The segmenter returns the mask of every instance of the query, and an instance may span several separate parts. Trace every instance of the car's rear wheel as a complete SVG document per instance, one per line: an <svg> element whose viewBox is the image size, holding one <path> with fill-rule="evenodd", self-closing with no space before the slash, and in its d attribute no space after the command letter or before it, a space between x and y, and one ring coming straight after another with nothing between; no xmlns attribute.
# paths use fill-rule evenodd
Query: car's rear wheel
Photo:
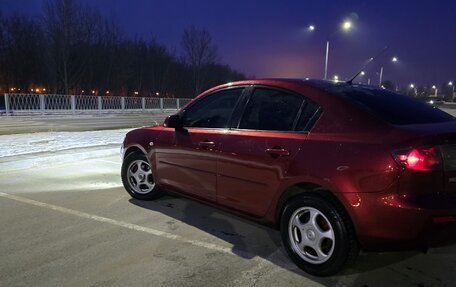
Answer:
<svg viewBox="0 0 456 287"><path fill-rule="evenodd" d="M298 267L310 274L318 276L326 276L335 274L356 258L359 248L351 222L346 213L338 204L317 195L303 195L292 200L285 206L281 220L281 231L283 243L289 255Z"/></svg>
<svg viewBox="0 0 456 287"><path fill-rule="evenodd" d="M139 152L135 152L126 156L123 162L122 167L122 181L125 188L130 195L134 198L142 200L152 200L160 197L163 193L160 189L155 182L151 167L145 155Z"/></svg>

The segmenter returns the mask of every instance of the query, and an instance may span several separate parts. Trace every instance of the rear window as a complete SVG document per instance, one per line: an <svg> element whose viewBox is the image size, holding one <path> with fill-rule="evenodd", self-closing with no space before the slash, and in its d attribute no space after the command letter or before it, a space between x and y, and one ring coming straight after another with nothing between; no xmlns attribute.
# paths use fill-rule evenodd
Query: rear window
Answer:
<svg viewBox="0 0 456 287"><path fill-rule="evenodd" d="M419 101L411 97L394 93L388 90L350 87L348 87L340 91L335 92L341 95L360 105L379 118L385 121L395 125L423 124L428 123L438 123L442 122L453 121L454 117L428 104Z"/></svg>

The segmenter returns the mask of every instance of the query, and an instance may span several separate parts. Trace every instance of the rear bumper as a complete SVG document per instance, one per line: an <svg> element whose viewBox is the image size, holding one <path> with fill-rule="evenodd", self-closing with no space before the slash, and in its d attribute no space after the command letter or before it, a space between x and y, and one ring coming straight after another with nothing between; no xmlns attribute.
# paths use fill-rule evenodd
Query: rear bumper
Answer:
<svg viewBox="0 0 456 287"><path fill-rule="evenodd" d="M409 250L446 245L456 243L456 194L402 194L404 195L377 193L351 193L347 194L339 194L347 209L353 221L360 244L366 250L376 251Z"/></svg>

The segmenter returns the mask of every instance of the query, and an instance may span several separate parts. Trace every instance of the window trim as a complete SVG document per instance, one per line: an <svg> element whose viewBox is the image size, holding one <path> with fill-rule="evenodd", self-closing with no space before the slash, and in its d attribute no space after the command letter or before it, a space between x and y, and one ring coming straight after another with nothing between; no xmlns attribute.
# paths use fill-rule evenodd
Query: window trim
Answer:
<svg viewBox="0 0 456 287"><path fill-rule="evenodd" d="M181 110L178 114L182 119L183 121L183 118L188 109L195 105L195 104L208 97L213 96L217 93L229 90L238 89L242 90L240 96L239 96L233 109L231 112L227 122L227 124L230 124L234 110L236 109L240 102L241 98L245 96L246 90L251 86L249 85L240 85L238 86L231 86L222 88L211 92L205 95L197 100L193 102L185 109ZM226 127L219 128L203 127L189 127L183 126L183 128L187 130L190 129L216 130L227 130L229 129L229 125Z"/></svg>
<svg viewBox="0 0 456 287"><path fill-rule="evenodd" d="M259 132L266 133L264 132L279 133L288 133L309 134L311 129L312 129L323 111L320 105L306 96L302 94L283 88L279 87L264 85L251 85L245 89L246 95L248 97L246 102L244 105L242 113L235 128L230 128L230 130L241 131ZM267 130L250 129L240 128L239 127L248 105L256 88L257 89L260 88L279 91L303 98L303 101L294 120L293 125L293 129L289 131ZM308 102L310 102L316 106L317 108L315 112L308 121L314 123L304 131L296 131L295 129L303 110L307 105Z"/></svg>

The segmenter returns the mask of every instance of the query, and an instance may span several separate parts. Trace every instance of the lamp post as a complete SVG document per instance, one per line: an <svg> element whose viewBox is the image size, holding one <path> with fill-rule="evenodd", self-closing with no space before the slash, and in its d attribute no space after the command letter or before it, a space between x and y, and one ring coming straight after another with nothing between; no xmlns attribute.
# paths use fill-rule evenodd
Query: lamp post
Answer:
<svg viewBox="0 0 456 287"><path fill-rule="evenodd" d="M382 83L384 68L382 64L380 71L379 78L379 86L382 86ZM397 57L393 57L391 60L391 62L395 63L398 62L398 58Z"/></svg>
<svg viewBox="0 0 456 287"><path fill-rule="evenodd" d="M330 42L330 38L335 34L340 31L348 32L351 29L353 25L351 21L347 20L341 24L341 28L337 30L331 34L327 37L325 55L324 74L324 78L326 81L328 74L328 68L329 56ZM313 32L316 30L316 26L311 24L307 28L308 32Z"/></svg>
<svg viewBox="0 0 456 287"><path fill-rule="evenodd" d="M417 90L414 84L412 84L414 83L410 84L410 89L413 89L415 97L416 95L417 97Z"/></svg>
<svg viewBox="0 0 456 287"><path fill-rule="evenodd" d="M452 87L452 98L451 96L453 103L454 101L455 91L455 87L452 81L451 81L447 84Z"/></svg>
<svg viewBox="0 0 456 287"><path fill-rule="evenodd" d="M329 55L330 41L330 37L339 31L338 29L337 31L328 36L328 38L326 44L325 63L324 79L326 80L327 79L328 69ZM350 30L352 27L352 22L347 20L343 22L341 26L341 30L346 32Z"/></svg>
<svg viewBox="0 0 456 287"><path fill-rule="evenodd" d="M435 91L435 95L433 96L437 97L438 91L437 87L434 85L433 84L432 89L436 90Z"/></svg>

